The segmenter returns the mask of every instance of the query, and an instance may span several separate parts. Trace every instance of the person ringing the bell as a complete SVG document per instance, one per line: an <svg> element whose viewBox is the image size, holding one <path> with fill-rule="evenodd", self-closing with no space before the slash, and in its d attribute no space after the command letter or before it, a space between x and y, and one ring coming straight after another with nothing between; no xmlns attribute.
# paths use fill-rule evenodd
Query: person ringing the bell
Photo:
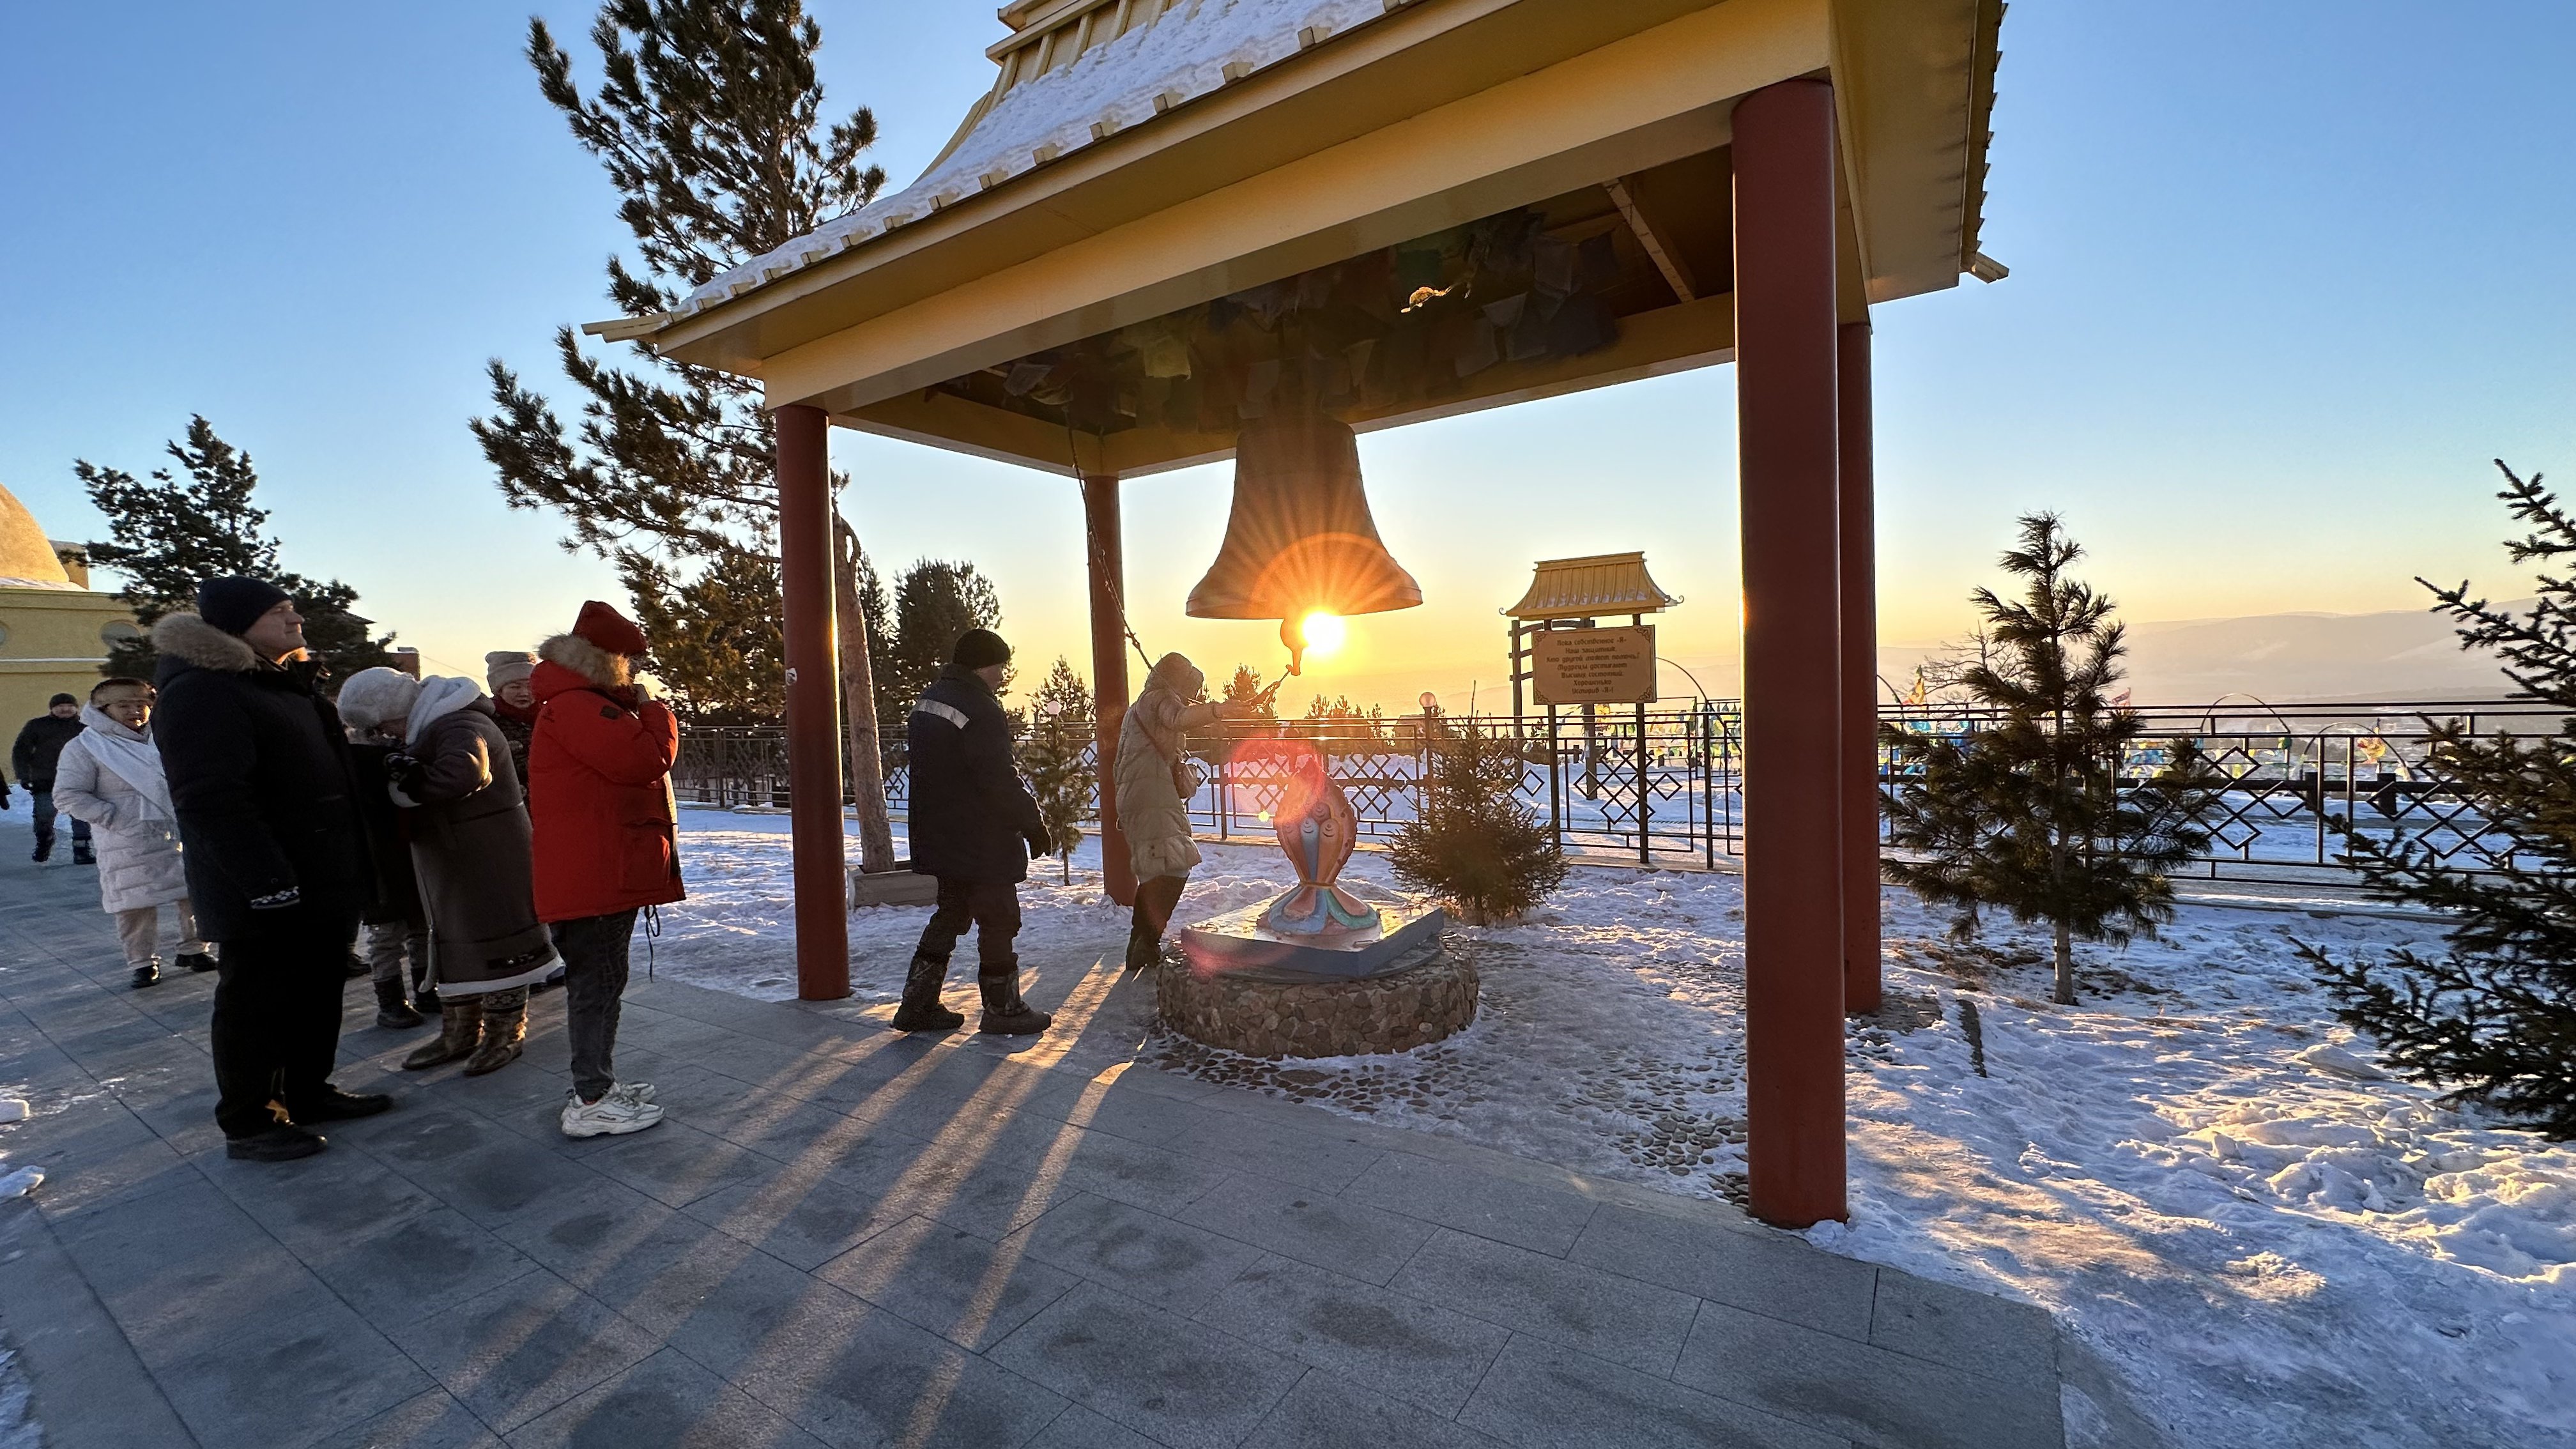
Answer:
<svg viewBox="0 0 2576 1449"><path fill-rule="evenodd" d="M1205 674L1183 655L1174 651L1156 663L1121 725L1115 764L1117 820L1126 837L1136 888L1125 964L1129 970L1150 970L1162 960L1162 941L1191 871L1202 859L1191 835L1186 803L1197 787L1184 735L1227 717L1228 705L1204 698ZM1277 688L1276 683L1259 698L1266 700Z"/></svg>

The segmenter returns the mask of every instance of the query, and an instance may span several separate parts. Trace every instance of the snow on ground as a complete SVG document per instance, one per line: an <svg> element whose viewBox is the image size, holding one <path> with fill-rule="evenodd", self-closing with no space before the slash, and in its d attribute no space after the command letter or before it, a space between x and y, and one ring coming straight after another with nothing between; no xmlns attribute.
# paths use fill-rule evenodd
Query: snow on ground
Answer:
<svg viewBox="0 0 2576 1449"><path fill-rule="evenodd" d="M1888 892L1887 1008L1851 1033L1851 1221L1808 1233L1832 1250L2044 1304L2115 1381L2100 1401L2071 1388L2068 1426L2076 1444L2102 1441L2125 1398L2180 1445L2576 1446L2576 1149L2438 1106L2430 1091L2379 1077L2290 950L2291 934L2344 951L2434 939L2425 921L2189 905L2165 941L2085 954L2078 1008L2051 1007L2039 937L2003 929L1970 948L1943 939L1943 921ZM1164 1066L1692 1196L1742 1193L1741 890L1736 877L1586 867L1525 924L1451 933L1483 976L1481 1015L1466 1032L1406 1055L1267 1064L1162 1035L1145 1047ZM666 913L659 967L701 984L778 1000L791 995L784 818L688 810L681 827L693 898ZM1124 915L1098 901L1097 843L1086 844L1067 887L1045 866L1023 891L1026 939L1118 936ZM1275 849L1210 845L1180 914L1188 921L1265 899L1290 879ZM885 908L853 916L854 988L892 1001L922 912ZM1383 856L1363 851L1347 877L1363 895L1393 893ZM1962 1006L1977 1008L1987 1072L1975 1071Z"/></svg>

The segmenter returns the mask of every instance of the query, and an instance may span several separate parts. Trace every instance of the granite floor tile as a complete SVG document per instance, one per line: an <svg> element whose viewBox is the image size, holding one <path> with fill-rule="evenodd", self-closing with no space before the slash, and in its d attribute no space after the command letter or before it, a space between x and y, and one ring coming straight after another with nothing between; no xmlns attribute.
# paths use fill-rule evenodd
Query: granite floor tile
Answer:
<svg viewBox="0 0 2576 1449"><path fill-rule="evenodd" d="M1670 1290L1617 1278L1543 1254L1444 1228L1391 1281L1395 1291L1655 1375L1669 1373L1689 1331L1700 1300Z"/></svg>
<svg viewBox="0 0 2576 1449"><path fill-rule="evenodd" d="M1350 1277L1384 1285L1437 1230L1432 1224L1304 1187L1248 1173L1236 1173L1210 1191L1172 1212L1179 1220Z"/></svg>
<svg viewBox="0 0 2576 1449"><path fill-rule="evenodd" d="M1271 1255L1247 1269L1192 1317L1239 1338L1298 1359L1336 1377L1450 1417L1464 1404L1510 1336L1505 1328L1319 1268Z"/></svg>
<svg viewBox="0 0 2576 1449"><path fill-rule="evenodd" d="M992 1360L1172 1449L1229 1449L1248 1436L1306 1371L1298 1362L1172 1315L1094 1284L1068 1294L990 1351Z"/></svg>
<svg viewBox="0 0 2576 1449"><path fill-rule="evenodd" d="M920 1327L972 1349L982 1349L1001 1339L1083 1281L1075 1274L1026 1257L1017 1239L999 1244L935 1220L913 1216L890 1225L821 1267L817 1276Z"/></svg>
<svg viewBox="0 0 2576 1449"><path fill-rule="evenodd" d="M1121 1203L1086 1195L1067 1200L1005 1242L1041 1262L1064 1268L1123 1294L1184 1316L1200 1308L1263 1255L1260 1249Z"/></svg>

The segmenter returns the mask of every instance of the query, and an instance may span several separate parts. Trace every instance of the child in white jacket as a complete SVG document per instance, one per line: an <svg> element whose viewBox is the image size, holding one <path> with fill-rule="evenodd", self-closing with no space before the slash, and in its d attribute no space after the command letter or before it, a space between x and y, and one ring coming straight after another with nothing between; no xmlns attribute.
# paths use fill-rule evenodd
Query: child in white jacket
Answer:
<svg viewBox="0 0 2576 1449"><path fill-rule="evenodd" d="M194 972L213 970L215 963L197 937L167 782L149 727L155 691L142 680L113 676L94 686L81 717L87 728L62 748L53 793L56 804L96 832L103 908L116 918L134 989L149 987L159 981L158 908L165 903L175 906L179 964Z"/></svg>

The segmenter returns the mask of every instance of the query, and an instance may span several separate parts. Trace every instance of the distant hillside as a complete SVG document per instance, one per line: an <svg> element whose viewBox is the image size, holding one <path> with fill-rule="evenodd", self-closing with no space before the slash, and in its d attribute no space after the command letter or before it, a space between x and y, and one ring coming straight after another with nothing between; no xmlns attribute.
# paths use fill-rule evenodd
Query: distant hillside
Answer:
<svg viewBox="0 0 2576 1449"><path fill-rule="evenodd" d="M2451 621L2428 611L2392 611L2363 614L2293 613L2206 620L2133 622L2129 629L2129 667L2134 697L2141 703L2198 704L2232 693L2250 694L2275 703L2369 699L2399 701L2503 697L2512 689L2491 653L2463 651ZM1917 648L1882 650L1882 673L1902 686L1915 664L1933 651ZM2532 601L2510 601L2503 606L2520 611Z"/></svg>

